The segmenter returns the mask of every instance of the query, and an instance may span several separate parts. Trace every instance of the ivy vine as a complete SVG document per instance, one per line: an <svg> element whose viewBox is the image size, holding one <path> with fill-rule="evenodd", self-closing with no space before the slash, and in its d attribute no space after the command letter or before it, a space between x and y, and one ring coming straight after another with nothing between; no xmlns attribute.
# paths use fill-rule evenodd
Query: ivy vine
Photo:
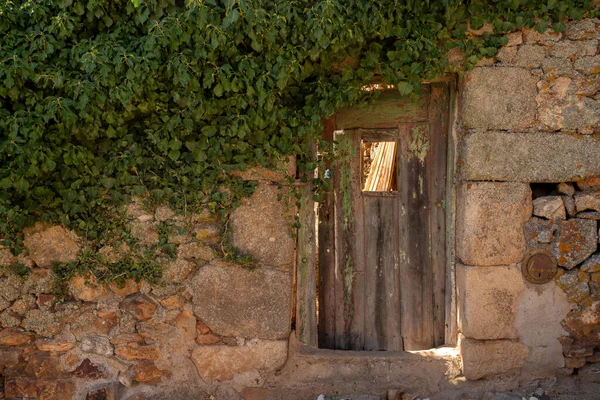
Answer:
<svg viewBox="0 0 600 400"><path fill-rule="evenodd" d="M232 171L259 165L270 167L284 156L299 156L301 171L315 169L305 144L318 139L322 120L342 107L359 104L375 94L360 90L376 76L408 96L423 82L455 70L445 55L452 47L465 51L461 69L470 69L481 57L494 55L506 41L502 34L527 25L542 32L550 25L556 31L565 30L565 20L598 15L591 0L403 0L371 1L367 0L281 1L247 0L0 0L0 135L0 234L7 244L13 244L22 228L39 219L59 222L84 232L93 240L105 233L106 218L135 195L156 202L170 201L175 207L209 204L217 210L251 192L254 186L232 176ZM493 25L493 32L474 36L466 28L479 29L485 22Z"/></svg>

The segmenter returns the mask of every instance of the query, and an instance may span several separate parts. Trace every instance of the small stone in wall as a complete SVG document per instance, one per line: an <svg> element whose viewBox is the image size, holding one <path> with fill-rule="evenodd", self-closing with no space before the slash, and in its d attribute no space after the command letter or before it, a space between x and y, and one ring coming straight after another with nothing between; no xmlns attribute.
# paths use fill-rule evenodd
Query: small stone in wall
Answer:
<svg viewBox="0 0 600 400"><path fill-rule="evenodd" d="M109 284L109 289L114 293L119 296L128 296L136 293L140 291L141 283L133 279L128 279L124 282L118 282L114 281Z"/></svg>
<svg viewBox="0 0 600 400"><path fill-rule="evenodd" d="M583 273L578 270L563 272L561 271L557 274L556 283L565 293L570 302L577 303L589 297L589 284L588 286L589 277L587 273Z"/></svg>
<svg viewBox="0 0 600 400"><path fill-rule="evenodd" d="M185 259L178 259L168 262L165 267L163 274L163 279L168 283L180 283L184 281L190 274L195 268L195 264L189 261L183 260Z"/></svg>
<svg viewBox="0 0 600 400"><path fill-rule="evenodd" d="M565 357L565 367L568 368L578 368L582 367L586 364L586 360L585 357Z"/></svg>
<svg viewBox="0 0 600 400"><path fill-rule="evenodd" d="M139 320L146 320L152 317L156 311L158 307L157 303L151 298L144 294L139 294L127 298L121 302L120 307L123 310L127 312Z"/></svg>
<svg viewBox="0 0 600 400"><path fill-rule="evenodd" d="M581 271L587 272L589 273L600 272L600 253L597 253L592 256L585 261L580 268Z"/></svg>
<svg viewBox="0 0 600 400"><path fill-rule="evenodd" d="M572 310L562 322L563 327L579 342L587 342L596 343L600 342L600 301L594 301L588 304L583 304Z"/></svg>
<svg viewBox="0 0 600 400"><path fill-rule="evenodd" d="M131 235L137 240L139 245L144 246L149 246L157 244L159 240L159 237L157 229L157 222L143 222L135 221L131 223Z"/></svg>
<svg viewBox="0 0 600 400"><path fill-rule="evenodd" d="M566 219L566 214L564 204L562 198L559 196L545 196L533 200L533 215L541 217L552 220L557 219Z"/></svg>
<svg viewBox="0 0 600 400"><path fill-rule="evenodd" d="M137 333L126 333L116 336L110 340L113 345L118 345L132 343L140 343L143 341L143 337Z"/></svg>
<svg viewBox="0 0 600 400"><path fill-rule="evenodd" d="M58 379L66 376L62 366L58 358L46 353L38 353L27 356L27 364L24 375L29 376L35 376L36 378L47 379Z"/></svg>
<svg viewBox="0 0 600 400"><path fill-rule="evenodd" d="M68 285L70 293L75 299L88 302L92 302L96 300L100 297L104 295L106 291L104 285L99 285L93 275L86 276L76 276L72 278Z"/></svg>
<svg viewBox="0 0 600 400"><path fill-rule="evenodd" d="M100 369L98 365L94 364L89 358L85 358L71 373L72 376L80 378L88 378L97 379L105 377L104 372Z"/></svg>
<svg viewBox="0 0 600 400"><path fill-rule="evenodd" d="M170 310L177 309L182 307L184 303L184 300L178 295L172 295L167 298L160 301L161 305L165 308Z"/></svg>
<svg viewBox="0 0 600 400"><path fill-rule="evenodd" d="M588 75L599 74L600 72L600 55L596 56L592 56L582 57L576 61L575 60L574 66L576 70L584 74Z"/></svg>
<svg viewBox="0 0 600 400"><path fill-rule="evenodd" d="M3 328L10 328L19 326L21 322L21 320L18 315L15 314L10 311L6 311L0 314L0 326Z"/></svg>
<svg viewBox="0 0 600 400"><path fill-rule="evenodd" d="M35 309L31 309L27 314L21 325L24 328L28 331L32 331L43 336L52 336L57 334L61 331L61 326L56 319L55 314L47 310Z"/></svg>
<svg viewBox="0 0 600 400"><path fill-rule="evenodd" d="M50 339L46 339L42 338L35 341L35 345L38 350L45 352L50 352L54 353L61 352L65 352L74 348L76 344L66 341Z"/></svg>
<svg viewBox="0 0 600 400"><path fill-rule="evenodd" d="M587 179L581 180L576 182L578 188L582 191L587 191L591 190L594 191L598 189L600 189L600 177L593 177Z"/></svg>
<svg viewBox="0 0 600 400"><path fill-rule="evenodd" d="M93 353L108 357L113 355L114 350L112 345L108 337L101 336L97 335L91 335L82 339L80 346L81 351L91 353Z"/></svg>
<svg viewBox="0 0 600 400"><path fill-rule="evenodd" d="M175 319L173 322L174 325L179 328L184 330L190 338L195 338L197 333L196 332L196 319L188 310L183 310Z"/></svg>
<svg viewBox="0 0 600 400"><path fill-rule="evenodd" d="M577 212L581 212L587 210L592 210L600 213L600 193L579 193L574 196Z"/></svg>
<svg viewBox="0 0 600 400"><path fill-rule="evenodd" d="M177 258L182 259L193 259L197 260L210 261L215 258L214 251L209 247L200 243L192 242L194 243L189 243L180 245L177 249Z"/></svg>
<svg viewBox="0 0 600 400"><path fill-rule="evenodd" d="M575 83L577 90L576 94L583 96L592 97L596 95L600 90L600 74L595 74L590 76L580 76L576 78Z"/></svg>
<svg viewBox="0 0 600 400"><path fill-rule="evenodd" d="M76 261L81 249L80 240L76 234L62 226L48 226L42 223L36 223L33 227L24 229L24 239L23 244L27 248L29 255L39 267L49 267L55 262L60 262L67 263Z"/></svg>
<svg viewBox="0 0 600 400"><path fill-rule="evenodd" d="M168 207L164 206L160 206L156 208L154 216L156 220L162 222L167 221L175 217L175 212L171 209Z"/></svg>
<svg viewBox="0 0 600 400"><path fill-rule="evenodd" d="M508 43L505 45L508 47L517 46L522 44L523 42L523 36L522 32L517 31L519 32L515 32L509 33L505 35L508 39Z"/></svg>
<svg viewBox="0 0 600 400"><path fill-rule="evenodd" d="M34 338L32 334L23 332L15 329L4 329L0 331L0 345L7 346L20 346L28 344L32 342Z"/></svg>
<svg viewBox="0 0 600 400"><path fill-rule="evenodd" d="M597 33L595 24L593 19L585 19L583 20L574 22L570 22L567 26L565 32L565 38L572 40L581 40L592 39Z"/></svg>
<svg viewBox="0 0 600 400"><path fill-rule="evenodd" d="M133 371L133 380L141 383L152 384L160 382L163 375L167 375L167 373L162 371L151 361L144 361L134 366Z"/></svg>
<svg viewBox="0 0 600 400"><path fill-rule="evenodd" d="M573 184L568 182L562 182L557 185L557 192L564 195L571 196L575 194L575 189Z"/></svg>
<svg viewBox="0 0 600 400"><path fill-rule="evenodd" d="M74 387L73 383L65 380L38 380L23 378L7 378L5 382L5 394L6 398L27 398L44 400L59 399L73 399Z"/></svg>
<svg viewBox="0 0 600 400"><path fill-rule="evenodd" d="M566 345L563 345L563 352L566 357L586 357L594 355L594 345L574 343Z"/></svg>
<svg viewBox="0 0 600 400"><path fill-rule="evenodd" d="M597 40L574 41L570 41L566 40L554 44L550 50L550 57L559 57L572 58L577 57L590 56L595 54L598 46Z"/></svg>
<svg viewBox="0 0 600 400"><path fill-rule="evenodd" d="M598 239L597 225L596 221L576 218L567 220L559 221L557 235L552 247L552 253L556 258L559 265L571 270L572 268L579 264L596 251L597 247Z"/></svg>
<svg viewBox="0 0 600 400"><path fill-rule="evenodd" d="M117 347L115 350L115 354L122 359L130 361L135 360L155 360L160 357L160 353L159 349L153 346L148 345L128 344L128 345Z"/></svg>
<svg viewBox="0 0 600 400"><path fill-rule="evenodd" d="M525 43L529 43L546 44L553 42L559 41L562 37L562 33L549 29L542 33L537 32L535 29L529 29L525 28L523 31L523 38Z"/></svg>
<svg viewBox="0 0 600 400"><path fill-rule="evenodd" d="M568 196L564 195L565 196L561 196L563 200L563 202L565 206L566 212L569 217L575 216L577 213L575 205L575 202L572 196Z"/></svg>

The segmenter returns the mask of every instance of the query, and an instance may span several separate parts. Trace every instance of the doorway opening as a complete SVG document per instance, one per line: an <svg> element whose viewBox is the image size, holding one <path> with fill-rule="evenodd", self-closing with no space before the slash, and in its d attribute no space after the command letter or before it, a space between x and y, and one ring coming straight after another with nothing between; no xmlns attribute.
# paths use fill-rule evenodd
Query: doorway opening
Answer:
<svg viewBox="0 0 600 400"><path fill-rule="evenodd" d="M450 310L451 306L447 301L448 281L447 193L448 189L448 135L450 119L451 83L437 83L424 86L417 101L403 98L394 90L384 92L373 108L341 110L328 124L324 137L340 156L327 167L331 172L332 189L314 211L315 255L315 340L318 347L338 350L399 351L430 349L447 343Z"/></svg>

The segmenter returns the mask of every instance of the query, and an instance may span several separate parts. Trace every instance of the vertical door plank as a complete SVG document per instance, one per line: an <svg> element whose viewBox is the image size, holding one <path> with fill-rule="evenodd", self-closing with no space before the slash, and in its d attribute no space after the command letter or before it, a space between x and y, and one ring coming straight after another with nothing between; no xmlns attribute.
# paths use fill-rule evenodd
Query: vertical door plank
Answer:
<svg viewBox="0 0 600 400"><path fill-rule="evenodd" d="M315 211L313 197L313 189L312 180L308 180L302 191L301 205L299 210L300 222L297 239L296 262L296 280L297 284L296 295L296 330L298 339L304 343L313 346L318 346L316 312L316 262ZM316 160L316 148L311 141L308 145L312 159Z"/></svg>
<svg viewBox="0 0 600 400"><path fill-rule="evenodd" d="M319 347L335 349L335 323L336 319L335 308L335 251L334 228L334 185L326 192L318 210L318 258L319 284L318 297L319 301L318 316L318 337ZM324 125L323 140L329 143L330 149L333 147L333 133L335 129L335 120L333 117L324 121ZM332 167L328 160L325 168L329 169Z"/></svg>
<svg viewBox="0 0 600 400"><path fill-rule="evenodd" d="M399 176L400 214L400 231L401 255L400 259L401 277L402 333L405 350L416 350L433 348L433 316L432 275L430 263L429 221L430 194L427 182L429 157L429 137L428 124L408 124L400 126L401 136Z"/></svg>
<svg viewBox="0 0 600 400"><path fill-rule="evenodd" d="M365 283L366 298L365 307L365 341L364 350L375 350L402 351L399 269L398 261L399 255L398 218L398 196L382 196L363 194L365 222L364 226L365 248L365 268L366 272Z"/></svg>
<svg viewBox="0 0 600 400"><path fill-rule="evenodd" d="M448 105L449 101L448 85L444 83L431 84L431 94L429 104L430 152L430 164L428 181L431 203L429 224L431 251L432 285L433 303L434 347L445 344L446 284L446 244L445 240L446 226L446 197L447 150L449 115Z"/></svg>
<svg viewBox="0 0 600 400"><path fill-rule="evenodd" d="M345 350L362 348L364 339L363 330L364 319L363 315L364 305L364 264L362 236L356 233L362 231L363 216L362 203L360 199L360 137L353 131L336 131L336 140L340 158L335 169L335 223L335 311L336 315L335 328L335 348Z"/></svg>

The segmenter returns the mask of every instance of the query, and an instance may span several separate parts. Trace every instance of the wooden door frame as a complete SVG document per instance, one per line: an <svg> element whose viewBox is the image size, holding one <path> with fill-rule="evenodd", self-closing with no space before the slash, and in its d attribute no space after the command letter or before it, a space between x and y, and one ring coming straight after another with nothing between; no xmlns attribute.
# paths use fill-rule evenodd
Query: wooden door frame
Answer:
<svg viewBox="0 0 600 400"><path fill-rule="evenodd" d="M311 182L307 182L300 188L302 192L301 205L299 212L300 226L297 233L296 255L294 272L295 284L293 319L295 328L295 334L298 341L311 347L318 348L318 340L316 306L317 297L316 278L316 252L317 248L314 203L312 199L313 188ZM445 82L449 87L449 114L447 156L446 203L446 275L445 346L457 346L457 323L455 273L455 231L456 191L457 131L455 127L457 119L457 85L455 76L449 76L439 80L423 83ZM335 128L335 116L324 121L324 138L332 136ZM316 159L316 146L312 146L312 157Z"/></svg>

